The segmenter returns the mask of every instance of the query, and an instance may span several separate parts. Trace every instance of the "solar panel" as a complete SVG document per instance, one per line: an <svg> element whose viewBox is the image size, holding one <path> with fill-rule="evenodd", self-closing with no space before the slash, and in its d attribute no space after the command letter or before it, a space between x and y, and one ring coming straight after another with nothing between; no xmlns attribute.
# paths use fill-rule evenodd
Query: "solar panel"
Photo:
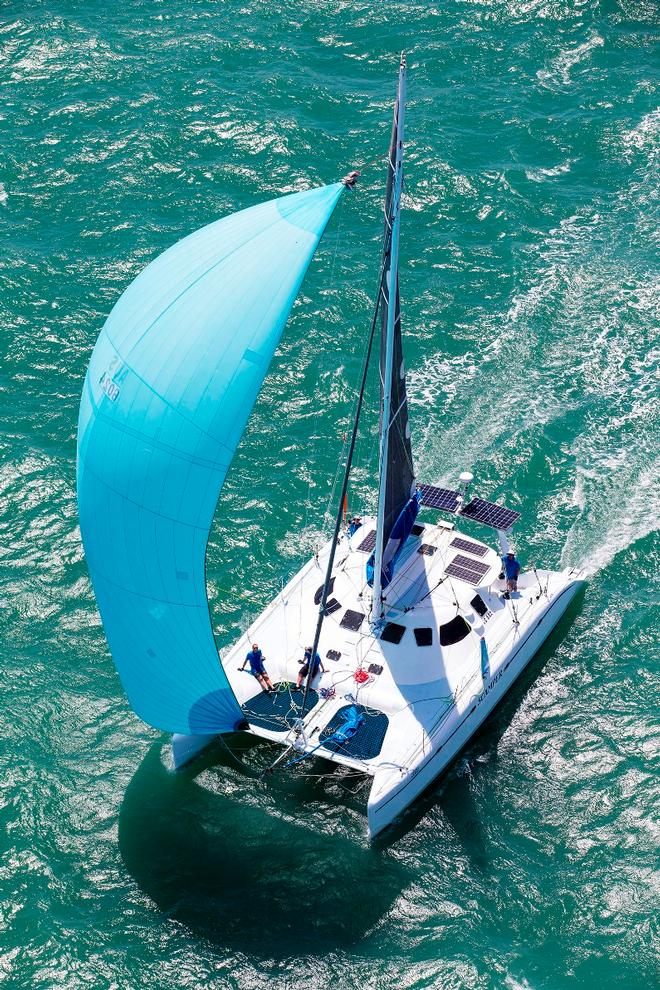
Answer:
<svg viewBox="0 0 660 990"><path fill-rule="evenodd" d="M520 513L503 506L478 498L474 498L461 509L461 515L474 521L484 524L493 528L506 531L520 518Z"/></svg>
<svg viewBox="0 0 660 990"><path fill-rule="evenodd" d="M476 586L480 581L480 575L470 569L462 567L452 562L446 568L446 574L450 576L455 577L471 585Z"/></svg>
<svg viewBox="0 0 660 990"><path fill-rule="evenodd" d="M376 530L372 530L363 540L357 548L358 551L365 552L369 553L373 551L375 547L376 537Z"/></svg>
<svg viewBox="0 0 660 990"><path fill-rule="evenodd" d="M485 546L463 538L457 537L451 541L450 546L460 549L480 557L485 556L489 549Z"/></svg>
<svg viewBox="0 0 660 990"><path fill-rule="evenodd" d="M336 611L341 608L341 605L336 598L332 598L327 601L325 610L324 615L328 616L332 614Z"/></svg>
<svg viewBox="0 0 660 990"><path fill-rule="evenodd" d="M421 500L423 505L434 508L450 512L454 512L458 506L459 498L459 492L443 488L439 488L431 485L420 485L419 490L422 496Z"/></svg>
<svg viewBox="0 0 660 990"><path fill-rule="evenodd" d="M484 575L489 571L489 566L462 555L458 554L446 568L445 573L475 586L479 584Z"/></svg>
<svg viewBox="0 0 660 990"><path fill-rule="evenodd" d="M454 558L452 562L458 566L469 569L482 576L488 572L491 567L488 565L464 556L461 554L457 554Z"/></svg>

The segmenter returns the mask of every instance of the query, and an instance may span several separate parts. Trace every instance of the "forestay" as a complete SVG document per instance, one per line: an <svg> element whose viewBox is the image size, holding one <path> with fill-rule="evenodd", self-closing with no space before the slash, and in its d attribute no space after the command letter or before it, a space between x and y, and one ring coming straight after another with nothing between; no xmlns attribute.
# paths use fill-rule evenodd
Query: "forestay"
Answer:
<svg viewBox="0 0 660 990"><path fill-rule="evenodd" d="M215 222L180 241L153 262L131 284L114 307L94 348L83 391L78 432L78 498L81 529L89 570L112 656L135 712L153 726L172 732L212 733L231 730L243 716L219 662L208 609L205 578L205 552L215 506L227 472L309 262L344 187L338 183L267 202Z"/></svg>

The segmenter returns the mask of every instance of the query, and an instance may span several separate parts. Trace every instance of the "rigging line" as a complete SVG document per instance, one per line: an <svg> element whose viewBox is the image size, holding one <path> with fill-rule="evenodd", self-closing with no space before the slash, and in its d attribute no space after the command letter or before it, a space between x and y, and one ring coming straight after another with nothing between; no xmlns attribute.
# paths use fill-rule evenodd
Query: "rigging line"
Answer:
<svg viewBox="0 0 660 990"><path fill-rule="evenodd" d="M407 611L411 611L418 605L431 595L432 595L435 590L442 585L447 578L444 574L439 580L434 587L429 590L426 594L411 606Z"/></svg>
<svg viewBox="0 0 660 990"><path fill-rule="evenodd" d="M341 197L337 213L336 233L330 274L327 285L331 288L338 287L335 274L340 242L342 238L342 223L344 216L345 198ZM308 526L311 507L314 472L311 470L308 485L308 489L305 510L305 522L304 527L306 532ZM317 433L316 427L324 411L321 404L317 404L315 413L312 420L313 432ZM329 370L330 366L328 363L329 357L327 350L325 351L323 364L326 366L320 369L319 379ZM333 491L336 483L341 457L341 453L333 482ZM319 547L319 538L317 537L315 546ZM328 509L324 516L324 526Z"/></svg>
<svg viewBox="0 0 660 990"><path fill-rule="evenodd" d="M380 293L389 265L389 245L390 237L386 237L379 278L379 289L374 307L371 325L362 373L355 418L354 421L336 518L335 526L320 605L318 618L303 698L301 718L304 714L314 669L314 658L317 650L326 609L336 549L343 516L343 504L347 489L357 437L360 415L362 408L368 372L380 307Z"/></svg>

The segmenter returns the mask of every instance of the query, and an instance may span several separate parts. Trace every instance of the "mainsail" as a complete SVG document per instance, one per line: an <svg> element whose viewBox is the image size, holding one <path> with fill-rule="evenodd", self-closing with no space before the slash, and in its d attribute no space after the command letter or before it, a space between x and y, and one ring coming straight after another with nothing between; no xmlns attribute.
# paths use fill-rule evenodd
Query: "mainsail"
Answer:
<svg viewBox="0 0 660 990"><path fill-rule="evenodd" d="M370 578L373 569L374 601L374 619L379 617L381 592L388 582L390 575L388 567L398 547L390 545L396 524L413 495L415 477L412 456L401 332L398 263L400 203L403 174L402 163L404 128L406 65L402 56L389 154L385 204L385 279L382 288L380 370L381 392L381 421L380 472L376 546L368 571ZM416 514L416 503L409 506L402 521Z"/></svg>
<svg viewBox="0 0 660 990"><path fill-rule="evenodd" d="M216 503L230 464L305 273L344 186L337 183L270 201L214 222L182 240L152 262L125 291L110 314L93 351L81 400L78 439L78 502L82 536L91 579L113 659L134 711L150 725L172 732L204 734L232 730L243 716L219 661L208 609L205 578L205 552Z"/></svg>
<svg viewBox="0 0 660 990"><path fill-rule="evenodd" d="M381 394L381 417L389 415L389 429L384 499L385 505L383 528L385 543L398 516L411 495L414 478L406 387L405 368L402 345L398 268L393 273L390 266L386 279L381 310L381 339L380 362ZM397 145L403 141L403 134L399 135L398 124L399 116L397 99L388 162L385 208L385 225L389 225L393 206L392 201L395 184L395 166L397 155ZM392 341L391 385L389 399L389 409L386 414L382 404L387 363L387 328L390 306L394 308L394 319ZM394 285L393 298L388 298L388 286ZM390 248L389 259L391 265L392 253ZM400 208L397 201L396 210Z"/></svg>

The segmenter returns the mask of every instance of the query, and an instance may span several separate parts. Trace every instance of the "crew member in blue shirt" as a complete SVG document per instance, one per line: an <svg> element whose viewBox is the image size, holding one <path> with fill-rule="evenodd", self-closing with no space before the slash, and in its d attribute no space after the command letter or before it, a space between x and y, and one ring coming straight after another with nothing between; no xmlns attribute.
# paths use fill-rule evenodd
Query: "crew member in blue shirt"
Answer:
<svg viewBox="0 0 660 990"><path fill-rule="evenodd" d="M264 657L256 642L252 644L252 650L247 654L241 670L245 669L247 663L250 663L250 671L260 684L264 691L274 691L274 687L266 671L264 664Z"/></svg>
<svg viewBox="0 0 660 990"><path fill-rule="evenodd" d="M362 523L360 516L353 516L350 521L348 525L348 535L349 537L353 536L356 531L361 527Z"/></svg>
<svg viewBox="0 0 660 990"><path fill-rule="evenodd" d="M312 647L310 646L305 649L304 658L301 662L302 666L299 672L296 688L300 689L309 672L312 653ZM316 677L319 671L325 672L319 653L317 651L314 655L314 660L312 666L312 680Z"/></svg>
<svg viewBox="0 0 660 990"><path fill-rule="evenodd" d="M513 550L509 550L502 558L503 569L506 580L506 590L505 597L510 597L511 593L517 592L517 582L521 567L520 563L516 557Z"/></svg>

